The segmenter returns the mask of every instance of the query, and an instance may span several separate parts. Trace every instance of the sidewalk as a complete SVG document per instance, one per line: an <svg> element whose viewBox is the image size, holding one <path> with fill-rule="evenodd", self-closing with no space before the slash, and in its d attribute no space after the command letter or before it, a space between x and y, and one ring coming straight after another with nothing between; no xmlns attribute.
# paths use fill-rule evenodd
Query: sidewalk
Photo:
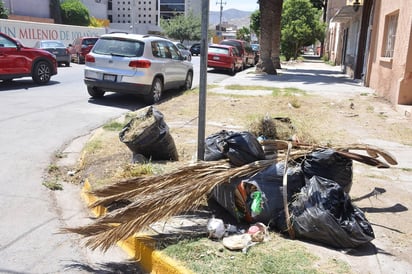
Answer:
<svg viewBox="0 0 412 274"><path fill-rule="evenodd" d="M372 89L362 86L360 80L355 80L351 79L341 71L340 66L331 66L317 60L311 60L303 62L282 64L282 69L277 70L278 75L269 75L255 74L255 67L250 68L238 73L233 77L228 78L219 83L222 88L215 89L214 92L228 93L237 94L252 94L256 93L261 94L267 94L271 91L263 91L259 92L253 91L234 91L224 90L223 86L232 85L241 85L246 86L251 85L258 86L284 88L297 88L315 94L326 96L349 96L354 94L367 93L373 93Z"/></svg>
<svg viewBox="0 0 412 274"><path fill-rule="evenodd" d="M339 98L350 97L354 95L363 93L372 94L373 90L363 86L359 81L350 79L340 71L340 67L332 66L320 62L312 61L313 62L291 63L283 65L282 69L278 70L278 75L260 75L254 73L255 68L253 67L238 73L233 77L229 77L218 83L212 83L218 86L208 91L217 93L234 94L263 95L272 93L272 91L266 90L233 90L225 89L225 86L233 85L250 86L256 86L286 88L296 88L304 90L309 93L325 96L339 96ZM132 259L137 261L143 268L151 271L151 273L191 273L190 271L182 268L180 264L163 255L146 244L135 239L131 238L119 245ZM369 144L383 147L395 154L399 162L399 167L411 168L412 164L412 158L410 158L407 147L397 143L383 141L370 138L364 141ZM61 158L60 165L69 166L74 166L78 160L82 149L89 136L83 136L74 141L62 152L69 157ZM193 227L205 227L207 219L201 219L191 220L185 219L184 222L193 222ZM399 177L399 182L408 182L410 178L403 178ZM165 229L164 223L162 227L154 225L154 229L158 230ZM171 231L179 229L174 227L170 227ZM76 199L72 194L71 198Z"/></svg>

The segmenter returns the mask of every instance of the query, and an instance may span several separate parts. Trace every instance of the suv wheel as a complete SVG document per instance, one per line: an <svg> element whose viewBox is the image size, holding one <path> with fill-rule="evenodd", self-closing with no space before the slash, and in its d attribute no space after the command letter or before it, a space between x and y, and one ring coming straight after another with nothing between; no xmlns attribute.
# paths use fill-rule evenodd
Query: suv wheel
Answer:
<svg viewBox="0 0 412 274"><path fill-rule="evenodd" d="M35 64L34 69L32 73L32 78L36 83L40 84L44 84L48 83L50 79L52 74L52 70L50 64L46 61L40 61Z"/></svg>
<svg viewBox="0 0 412 274"><path fill-rule="evenodd" d="M183 87L183 91L185 91L191 89L192 85L193 78L193 74L190 70L187 74L185 81L185 83Z"/></svg>
<svg viewBox="0 0 412 274"><path fill-rule="evenodd" d="M147 104L153 104L159 102L162 96L163 88L163 84L160 78L156 77L153 81L150 92L149 94L144 96L144 102Z"/></svg>
<svg viewBox="0 0 412 274"><path fill-rule="evenodd" d="M102 98L106 92L101 89L96 87L89 86L88 85L87 90L89 94L92 98Z"/></svg>

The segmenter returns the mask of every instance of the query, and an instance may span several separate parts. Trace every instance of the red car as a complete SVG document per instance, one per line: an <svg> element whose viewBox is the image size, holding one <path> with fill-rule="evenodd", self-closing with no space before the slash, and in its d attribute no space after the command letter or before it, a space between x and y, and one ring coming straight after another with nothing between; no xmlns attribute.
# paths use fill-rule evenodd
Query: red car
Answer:
<svg viewBox="0 0 412 274"><path fill-rule="evenodd" d="M75 62L79 64L84 63L85 61L85 57L90 51L98 39L98 37L77 37L73 42L73 44L69 44L69 46L68 50L71 55L71 61Z"/></svg>
<svg viewBox="0 0 412 274"><path fill-rule="evenodd" d="M233 39L226 39L222 41L218 44L235 46L238 50L243 61L243 65L244 67L253 66L255 65L255 55L249 42L243 40Z"/></svg>
<svg viewBox="0 0 412 274"><path fill-rule="evenodd" d="M31 48L23 46L20 42L9 36L1 32L0 33L0 80L6 81L10 81L15 78L27 77L31 76L34 81L39 84L44 84L48 83L52 75L57 75L57 64L56 57L51 53L41 49Z"/></svg>
<svg viewBox="0 0 412 274"><path fill-rule="evenodd" d="M236 47L227 45L213 44L208 46L208 58L207 65L208 67L220 70L220 69L228 71L230 75L234 75L238 71L243 70L243 62L239 52Z"/></svg>

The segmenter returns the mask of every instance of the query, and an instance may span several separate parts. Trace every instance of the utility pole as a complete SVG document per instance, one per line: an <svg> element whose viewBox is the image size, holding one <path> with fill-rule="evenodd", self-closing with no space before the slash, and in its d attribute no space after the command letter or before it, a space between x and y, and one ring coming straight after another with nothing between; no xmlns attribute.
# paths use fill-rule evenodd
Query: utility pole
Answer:
<svg viewBox="0 0 412 274"><path fill-rule="evenodd" d="M198 133L198 150L197 155L198 161L204 161L205 145L205 134L206 112L206 100L207 78L207 69L208 47L208 36L209 14L209 0L202 0L201 33L200 63L199 95Z"/></svg>
<svg viewBox="0 0 412 274"><path fill-rule="evenodd" d="M216 3L216 5L220 5L220 14L219 29L219 36L222 36L222 19L223 5L225 5L228 3L224 2L222 1L224 0L218 0Z"/></svg>

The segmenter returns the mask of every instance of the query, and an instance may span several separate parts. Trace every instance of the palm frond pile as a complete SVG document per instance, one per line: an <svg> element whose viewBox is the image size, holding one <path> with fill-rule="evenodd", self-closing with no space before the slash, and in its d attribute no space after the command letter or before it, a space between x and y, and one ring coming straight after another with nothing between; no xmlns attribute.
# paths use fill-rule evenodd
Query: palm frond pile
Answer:
<svg viewBox="0 0 412 274"><path fill-rule="evenodd" d="M198 208L204 200L205 195L209 193L216 185L227 182L230 178L235 177L249 176L270 165L274 162L270 160L257 161L251 164L233 168L228 161L200 162L183 168L173 173L162 175L129 179L99 190L90 192L100 199L90 206L93 207L98 205L107 206L113 202L126 199L132 202L121 208L117 209L98 219L92 224L75 228L65 228L64 231L80 234L87 238L86 245L92 249L100 248L105 251L120 240L124 240L147 227L151 224Z"/></svg>
<svg viewBox="0 0 412 274"><path fill-rule="evenodd" d="M295 137L295 129L288 118L270 118L266 117L255 125L251 132L255 136L265 136L265 140L261 140L256 146L261 146L267 160L260 160L247 164L236 166L228 159L195 163L181 168L173 172L158 176L138 177L121 181L101 189L94 190L90 192L99 199L89 207L103 206L108 207L114 203L118 203L122 206L110 211L106 215L96 219L94 223L82 227L68 228L63 229L64 232L70 232L79 234L86 238L86 245L92 249L100 248L105 251L120 240L124 240L145 229L156 222L165 221L170 218L197 209L204 204L206 198L219 184L229 183L231 179L252 176L272 165L279 162L286 162L284 175L288 164L306 157L309 153L328 148L324 146L300 143ZM382 168L386 168L397 163L394 157L389 153L375 146L356 144L345 146L339 146L334 148L341 156L370 165ZM352 150L365 151L367 155L356 153ZM287 202L284 197L285 211ZM383 158L386 163L377 158Z"/></svg>

